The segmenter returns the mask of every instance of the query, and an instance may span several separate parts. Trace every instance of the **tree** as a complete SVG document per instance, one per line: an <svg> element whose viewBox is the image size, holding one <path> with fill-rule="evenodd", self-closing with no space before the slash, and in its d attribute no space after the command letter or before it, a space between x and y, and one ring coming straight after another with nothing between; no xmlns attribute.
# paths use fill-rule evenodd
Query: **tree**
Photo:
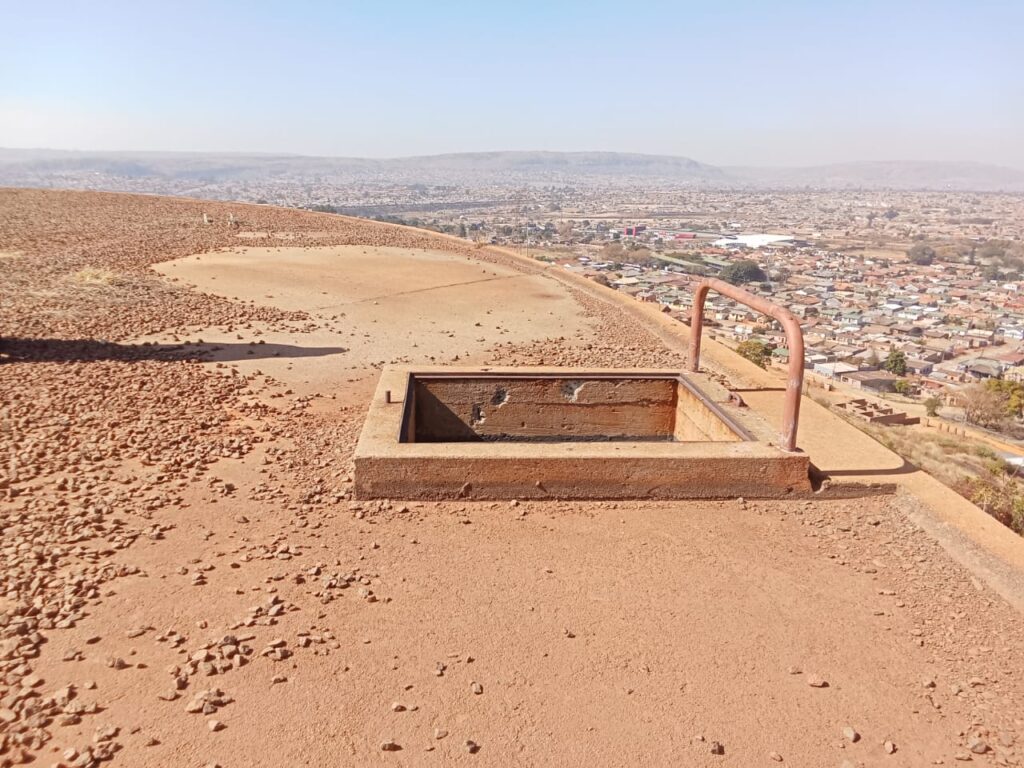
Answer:
<svg viewBox="0 0 1024 768"><path fill-rule="evenodd" d="M649 249L642 247L628 249L625 253L624 257L628 262L642 266L654 266L660 263L653 255Z"/></svg>
<svg viewBox="0 0 1024 768"><path fill-rule="evenodd" d="M988 281L996 281L1000 279L1001 273L999 269L996 265L990 264L982 268L982 278Z"/></svg>
<svg viewBox="0 0 1024 768"><path fill-rule="evenodd" d="M988 260L1002 260L1005 256L1007 244L1005 241L991 240L985 243L978 248L978 256L983 259Z"/></svg>
<svg viewBox="0 0 1024 768"><path fill-rule="evenodd" d="M938 417L938 410L942 403L940 399L934 395L927 398L924 402L924 406L926 411L926 415L930 417Z"/></svg>
<svg viewBox="0 0 1024 768"><path fill-rule="evenodd" d="M969 423L985 427L996 427L1003 423L1007 415L1009 396L997 390L981 384L977 384L966 388L963 392L965 418Z"/></svg>
<svg viewBox="0 0 1024 768"><path fill-rule="evenodd" d="M737 345L736 352L760 367L765 368L770 357L770 348L766 343L756 340L746 340Z"/></svg>
<svg viewBox="0 0 1024 768"><path fill-rule="evenodd" d="M720 278L734 285L740 285L751 282L764 282L768 280L767 276L757 263L748 259L744 259L732 263L723 269Z"/></svg>
<svg viewBox="0 0 1024 768"><path fill-rule="evenodd" d="M1014 473L1008 472L1004 461L997 465L989 464L987 473L969 481L968 490L968 498L986 512L1024 537L1024 485L1016 477Z"/></svg>
<svg viewBox="0 0 1024 768"><path fill-rule="evenodd" d="M904 395L909 395L912 391L912 386L910 382L905 379L900 379L894 383L894 391L899 394Z"/></svg>
<svg viewBox="0 0 1024 768"><path fill-rule="evenodd" d="M601 258L606 261L618 262L622 259L625 253L625 250L620 242L611 242L604 246L601 251Z"/></svg>
<svg viewBox="0 0 1024 768"><path fill-rule="evenodd" d="M925 266L932 264L935 259L935 251L932 247L922 243L917 243L910 248L907 252L908 260L915 264Z"/></svg>
<svg viewBox="0 0 1024 768"><path fill-rule="evenodd" d="M883 368L894 375L901 376L905 375L907 371L906 359L905 355L902 351L892 348L883 364Z"/></svg>
<svg viewBox="0 0 1024 768"><path fill-rule="evenodd" d="M1007 415L1019 418L1024 412L1024 384L1012 381L996 379L990 379L984 382L985 388L998 393L1006 397L1006 409Z"/></svg>

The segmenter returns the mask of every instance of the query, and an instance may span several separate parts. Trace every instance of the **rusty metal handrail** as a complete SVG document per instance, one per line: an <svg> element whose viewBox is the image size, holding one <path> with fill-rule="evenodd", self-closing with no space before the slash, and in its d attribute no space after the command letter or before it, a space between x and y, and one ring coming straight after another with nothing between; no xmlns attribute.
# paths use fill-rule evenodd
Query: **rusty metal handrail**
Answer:
<svg viewBox="0 0 1024 768"><path fill-rule="evenodd" d="M704 305L709 290L713 289L723 295L771 317L780 322L786 334L789 350L789 363L781 440L783 449L791 452L797 450L796 442L804 368L804 345L802 333L798 319L786 309L763 298L718 279L706 278L699 283L695 292L692 314L690 348L690 371L698 372L703 324Z"/></svg>

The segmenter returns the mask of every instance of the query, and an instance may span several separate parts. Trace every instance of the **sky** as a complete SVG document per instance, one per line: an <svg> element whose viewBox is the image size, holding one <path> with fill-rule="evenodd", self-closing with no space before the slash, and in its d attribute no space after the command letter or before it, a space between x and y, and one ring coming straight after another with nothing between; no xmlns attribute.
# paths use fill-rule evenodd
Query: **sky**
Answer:
<svg viewBox="0 0 1024 768"><path fill-rule="evenodd" d="M680 155L719 165L797 165L866 160L970 160L1024 168L1024 1L793 0L605 3L600 0L498 3L310 0L232 2L63 0L32 2L0 0L5 36L0 51L0 147L113 150L270 152L362 157L388 157L490 150L621 151Z"/></svg>

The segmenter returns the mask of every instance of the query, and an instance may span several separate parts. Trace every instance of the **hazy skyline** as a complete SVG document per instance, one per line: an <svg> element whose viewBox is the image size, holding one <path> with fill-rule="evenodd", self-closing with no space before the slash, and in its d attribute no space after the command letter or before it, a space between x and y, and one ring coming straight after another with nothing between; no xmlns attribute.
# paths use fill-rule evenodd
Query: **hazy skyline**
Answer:
<svg viewBox="0 0 1024 768"><path fill-rule="evenodd" d="M1024 168L1024 51L1019 44L1024 2L867 2L842 8L807 2L694 4L525 3L500 9L469 2L362 4L316 2L205 4L190 1L175 4L121 3L9 4L5 11L9 38L0 53L0 146L96 150L283 152L318 155L382 157L488 150L601 150L683 155L717 165L794 165L863 160L974 160Z"/></svg>

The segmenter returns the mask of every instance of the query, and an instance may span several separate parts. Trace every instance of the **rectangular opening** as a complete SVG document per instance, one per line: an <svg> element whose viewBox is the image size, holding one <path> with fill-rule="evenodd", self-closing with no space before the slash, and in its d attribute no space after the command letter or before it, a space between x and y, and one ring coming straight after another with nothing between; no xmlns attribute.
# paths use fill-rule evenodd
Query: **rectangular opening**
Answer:
<svg viewBox="0 0 1024 768"><path fill-rule="evenodd" d="M479 442L538 443L613 442L731 442L753 439L682 375L594 374L560 375L479 374L475 375L411 374L403 414L400 443L456 443Z"/></svg>
<svg viewBox="0 0 1024 768"><path fill-rule="evenodd" d="M782 451L773 441L775 431L713 379L698 373L682 375L674 370L547 368L400 368L384 368L356 449L354 485L358 498L461 499L651 499L748 497L774 498L811 490L807 455Z"/></svg>

